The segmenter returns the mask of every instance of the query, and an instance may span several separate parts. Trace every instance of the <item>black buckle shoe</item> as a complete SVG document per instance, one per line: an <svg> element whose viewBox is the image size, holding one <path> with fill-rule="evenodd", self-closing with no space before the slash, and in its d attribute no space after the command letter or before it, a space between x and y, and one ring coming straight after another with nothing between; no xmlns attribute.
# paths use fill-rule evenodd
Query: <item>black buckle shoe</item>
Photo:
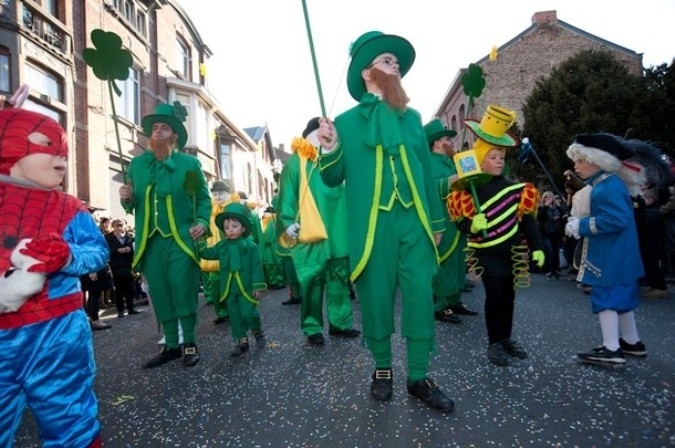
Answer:
<svg viewBox="0 0 675 448"><path fill-rule="evenodd" d="M262 349L266 347L266 338L264 333L262 330L255 332L253 332L253 336L255 337L256 342L256 346L258 349Z"/></svg>
<svg viewBox="0 0 675 448"><path fill-rule="evenodd" d="M282 301L282 305L290 305L299 304L301 303L301 299L300 298L290 297L289 299L283 302Z"/></svg>
<svg viewBox="0 0 675 448"><path fill-rule="evenodd" d="M445 311L435 313L435 319L444 322L455 324L461 324L462 322L460 318L454 315L453 311L450 309L443 310Z"/></svg>
<svg viewBox="0 0 675 448"><path fill-rule="evenodd" d="M229 321L229 317L224 317L218 316L217 318L213 320L213 324L217 325L228 322Z"/></svg>
<svg viewBox="0 0 675 448"><path fill-rule="evenodd" d="M165 346L160 353L145 363L144 363L142 367L148 369L158 367L167 363L175 359L180 358L182 354L180 348L170 348Z"/></svg>
<svg viewBox="0 0 675 448"><path fill-rule="evenodd" d="M371 395L374 399L381 401L388 401L392 398L393 390L393 374L391 369L377 369L372 376L372 381L370 389Z"/></svg>
<svg viewBox="0 0 675 448"><path fill-rule="evenodd" d="M451 310L455 313L460 315L464 315L473 316L478 315L478 312L468 309L465 304L461 304L456 306L451 307Z"/></svg>
<svg viewBox="0 0 675 448"><path fill-rule="evenodd" d="M451 412L454 408L454 402L444 394L433 380L429 378L426 378L412 383L408 382L407 387L408 393L421 400L431 407L442 412Z"/></svg>
<svg viewBox="0 0 675 448"><path fill-rule="evenodd" d="M249 350L249 345L246 341L246 343L240 342L235 347L230 353L230 356L233 357L241 356Z"/></svg>
<svg viewBox="0 0 675 448"><path fill-rule="evenodd" d="M183 347L183 363L186 367L190 367L194 366L198 363L200 358L199 353L197 347L195 343L185 343Z"/></svg>
<svg viewBox="0 0 675 448"><path fill-rule="evenodd" d="M330 330L329 333L332 336L344 337L349 338L357 338L361 333L360 331L352 328L353 329L334 330Z"/></svg>
<svg viewBox="0 0 675 448"><path fill-rule="evenodd" d="M319 333L314 333L316 334L309 335L308 338L308 342L312 345L324 345L325 341L323 334Z"/></svg>

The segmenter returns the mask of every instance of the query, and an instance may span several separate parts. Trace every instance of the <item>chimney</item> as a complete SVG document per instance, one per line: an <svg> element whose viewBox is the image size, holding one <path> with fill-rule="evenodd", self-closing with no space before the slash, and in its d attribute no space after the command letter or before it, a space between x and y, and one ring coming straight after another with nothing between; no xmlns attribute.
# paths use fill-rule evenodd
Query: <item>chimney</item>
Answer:
<svg viewBox="0 0 675 448"><path fill-rule="evenodd" d="M532 20L532 24L545 25L553 25L557 23L557 13L555 9L550 11L543 11L537 12L533 15Z"/></svg>

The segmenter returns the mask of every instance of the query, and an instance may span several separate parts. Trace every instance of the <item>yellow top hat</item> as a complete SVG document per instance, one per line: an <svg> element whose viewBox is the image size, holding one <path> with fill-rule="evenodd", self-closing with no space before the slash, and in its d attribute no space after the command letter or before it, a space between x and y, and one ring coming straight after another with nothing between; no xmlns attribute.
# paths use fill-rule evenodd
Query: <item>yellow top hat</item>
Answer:
<svg viewBox="0 0 675 448"><path fill-rule="evenodd" d="M495 105L489 105L483 117L480 122L470 119L465 119L465 125L473 132L475 136L495 146L508 147L512 147L517 145L517 140L513 137L506 133L516 119L516 113L503 107Z"/></svg>

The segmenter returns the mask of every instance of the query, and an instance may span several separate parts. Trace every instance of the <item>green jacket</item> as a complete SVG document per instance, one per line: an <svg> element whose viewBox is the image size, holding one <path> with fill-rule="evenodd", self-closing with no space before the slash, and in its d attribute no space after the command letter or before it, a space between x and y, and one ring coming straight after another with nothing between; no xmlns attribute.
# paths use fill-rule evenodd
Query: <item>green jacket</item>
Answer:
<svg viewBox="0 0 675 448"><path fill-rule="evenodd" d="M383 140L392 140L391 135L384 138L378 130L380 118L374 108L373 95L367 94L360 104L338 116L335 121L340 141L338 147L330 153L321 155L319 159L322 178L327 186L336 187L344 183L345 187L349 228L349 250L353 281L359 276L369 260L377 224L377 212L391 209L394 201L398 201L408 208L413 206L434 248L435 244L434 233L443 231L445 227L442 213L431 171L429 150L419 113L410 107L396 118L400 132L401 143L394 147L383 144Z"/></svg>
<svg viewBox="0 0 675 448"><path fill-rule="evenodd" d="M121 201L122 206L127 212L135 215L135 253L133 265L141 269L148 238L157 232L164 236L172 236L177 243L198 265L199 261L195 243L189 234L189 229L197 223L203 225L209 235L209 223L211 212L211 198L200 163L195 157L179 152L174 152L164 161L158 161L152 152L147 150L142 154L133 158L128 169L128 178L133 187L133 198L128 201ZM186 184L187 178L193 181Z"/></svg>
<svg viewBox="0 0 675 448"><path fill-rule="evenodd" d="M258 301L253 297L253 293L267 288L264 278L260 248L250 239L241 237L235 240L223 239L214 246L207 248L206 241L202 239L199 244L199 255L203 258L209 260L218 260L220 267L219 281L220 281L219 301L223 302L232 294L238 292L247 300L258 305Z"/></svg>
<svg viewBox="0 0 675 448"><path fill-rule="evenodd" d="M441 262L447 259L458 248L459 239L463 237L466 239L466 235L460 232L450 218L446 203L451 190L448 178L453 175L457 175L457 171L453 159L447 156L430 152L431 164L433 177L436 184L436 190L441 208L445 221L445 228L441 242L438 247L439 257Z"/></svg>
<svg viewBox="0 0 675 448"><path fill-rule="evenodd" d="M320 214L328 236L327 245L327 254L329 258L339 258L348 256L347 241L347 227L345 193L345 188L343 184L333 188L327 187L323 182L318 165L307 159L305 170L308 180L308 186ZM280 178L278 219L277 220L277 231L280 235L292 224L297 222L300 199L307 193L300 190L300 156L295 153L290 156L283 169Z"/></svg>

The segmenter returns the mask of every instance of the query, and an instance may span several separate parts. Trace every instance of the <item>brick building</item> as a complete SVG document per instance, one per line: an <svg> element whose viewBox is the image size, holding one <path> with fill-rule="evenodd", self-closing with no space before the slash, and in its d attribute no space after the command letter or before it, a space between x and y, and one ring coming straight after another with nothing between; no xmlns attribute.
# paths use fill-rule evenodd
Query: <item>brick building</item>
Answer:
<svg viewBox="0 0 675 448"><path fill-rule="evenodd" d="M116 127L119 131L124 162L144 148L145 140L140 124L142 117L152 112L158 103L180 101L187 109L188 142L183 151L198 157L208 180L227 178L236 190L242 190L262 201L269 201L275 188L272 169L276 158L267 127L257 141L230 120L208 89L208 59L213 55L189 17L175 0L19 0L0 3L0 94L10 94L23 84L30 84L31 94L24 107L44 113L58 120L69 134L71 153L64 189L111 216L124 217L117 194L122 179ZM95 28L113 32L121 37L123 47L133 54L133 63L126 81L115 81L122 94L113 98L118 118L116 122L112 119L112 104L107 82L97 79L81 57L83 48L94 48L90 34Z"/></svg>
<svg viewBox="0 0 675 448"><path fill-rule="evenodd" d="M543 11L533 14L532 25L499 48L497 60L491 61L487 55L475 63L482 67L486 85L481 96L476 99L473 110L467 112L467 97L464 93L461 83L461 78L466 69L460 70L452 82L435 114L450 128L460 132L465 118L480 119L488 104L498 104L516 111L517 121L522 128L523 122L522 105L539 78L547 76L557 65L583 50L608 51L632 73L639 76L643 73L642 55L586 32L558 19L556 11Z"/></svg>

